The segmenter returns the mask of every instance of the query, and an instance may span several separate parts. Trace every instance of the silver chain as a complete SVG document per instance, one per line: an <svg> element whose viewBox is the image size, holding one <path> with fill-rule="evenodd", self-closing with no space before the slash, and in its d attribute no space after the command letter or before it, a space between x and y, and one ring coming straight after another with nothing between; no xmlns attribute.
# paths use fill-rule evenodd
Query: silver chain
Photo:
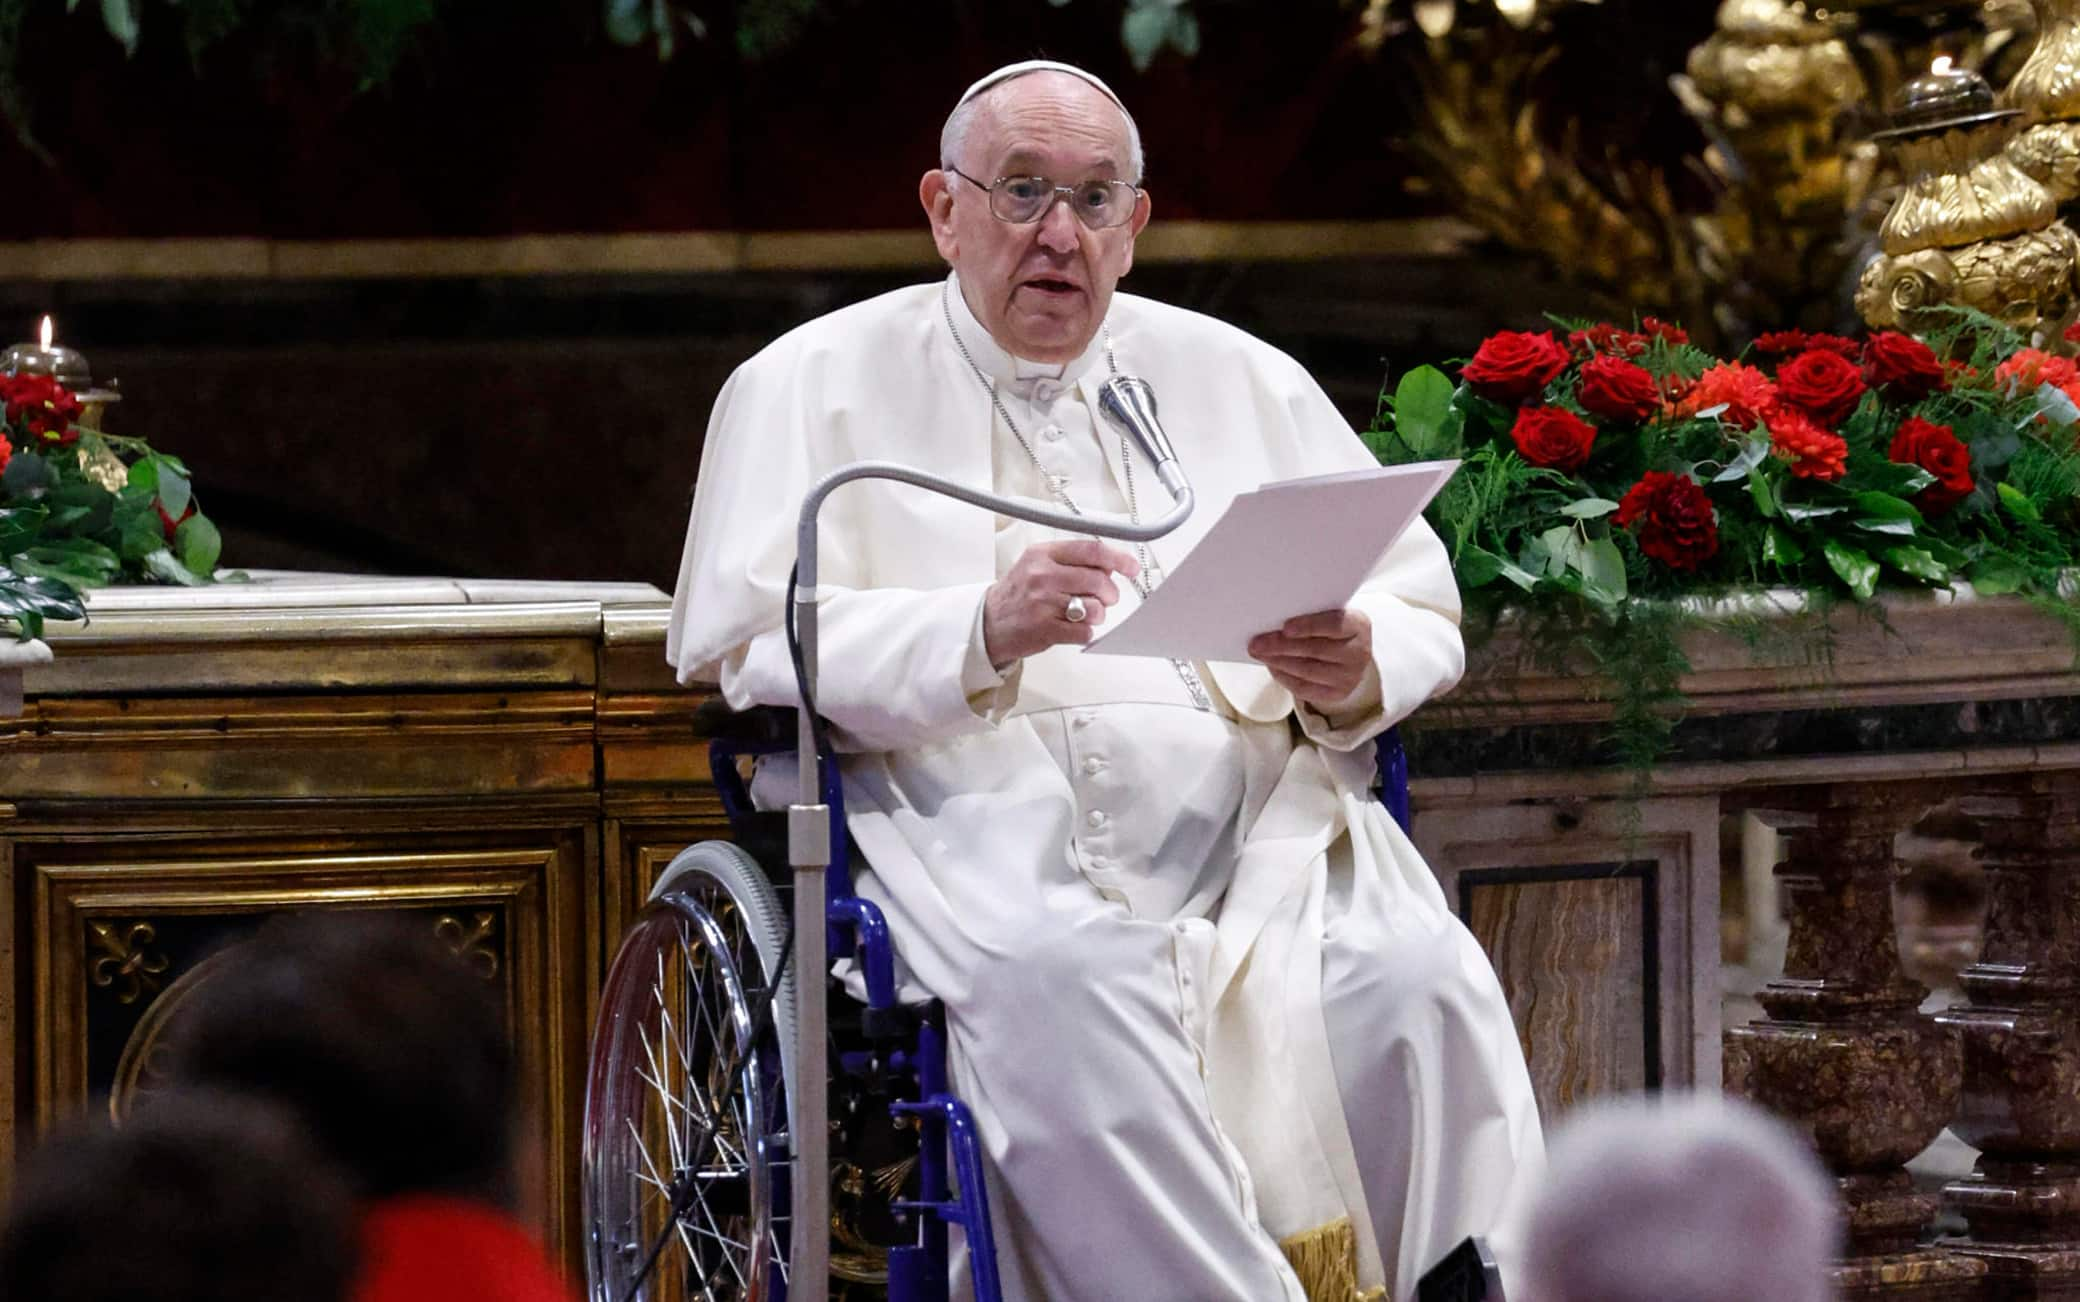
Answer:
<svg viewBox="0 0 2080 1302"><path fill-rule="evenodd" d="M994 410L1039 473L1051 496L1065 509L1079 517L1087 514L1067 493L1064 479L1047 469L1005 406L994 384L972 356L955 323L950 304L951 281L942 283L942 312L956 348L989 397ZM1147 543L1136 542L1135 550L1142 572L1130 581L1145 601L1163 575ZM1210 695L1195 667L1187 660L1172 657L1171 662L1198 710L1212 710ZM1130 521L1140 524L1131 444L1123 431L1120 436L1120 449ZM1119 374L1109 326L1104 326L1103 337L1108 371L1115 376Z"/></svg>

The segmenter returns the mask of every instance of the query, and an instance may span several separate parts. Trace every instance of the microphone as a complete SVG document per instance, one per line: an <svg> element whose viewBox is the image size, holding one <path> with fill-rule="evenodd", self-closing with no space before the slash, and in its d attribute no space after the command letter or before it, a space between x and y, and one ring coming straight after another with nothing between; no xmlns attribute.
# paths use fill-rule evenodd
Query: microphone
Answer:
<svg viewBox="0 0 2080 1302"><path fill-rule="evenodd" d="M1135 376L1115 375L1101 384L1098 395L1100 411L1130 438L1139 452L1154 465L1157 478L1174 500L1190 491L1184 473L1157 416L1157 403L1151 387L1145 380Z"/></svg>

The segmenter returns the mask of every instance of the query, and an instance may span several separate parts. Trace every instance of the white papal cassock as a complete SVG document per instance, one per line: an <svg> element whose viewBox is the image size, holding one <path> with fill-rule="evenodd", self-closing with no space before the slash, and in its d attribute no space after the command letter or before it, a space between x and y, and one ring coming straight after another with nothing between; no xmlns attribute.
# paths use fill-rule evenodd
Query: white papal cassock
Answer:
<svg viewBox="0 0 2080 1302"><path fill-rule="evenodd" d="M1411 1296L1418 1276L1469 1232L1490 1233L1543 1158L1535 1105L1505 999L1486 960L1409 842L1371 793L1373 737L1458 678L1463 662L1456 589L1438 539L1421 524L1392 549L1352 603L1373 621L1376 670L1339 713L1301 707L1257 665L1200 664L1214 707L1200 710L1170 663L1049 650L998 676L980 650L983 593L1029 544L1058 536L903 486L870 481L840 489L823 510L820 709L836 727L852 830L871 867L860 888L885 907L908 978L948 1005L954 1087L974 1107L987 1149L1007 1298L1155 1302ZM1173 568L1237 493L1271 480L1364 467L1372 460L1316 384L1287 356L1212 318L1120 294L1102 334L1067 367L1024 363L990 341L951 280L892 293L812 321L739 368L717 401L707 436L667 650L683 680L719 678L732 704L792 704L795 689L780 625L798 503L818 476L854 459L887 459L1043 500L1042 462L1086 512L1155 514L1166 503L1146 462L1127 470L1116 433L1096 417L1096 387L1113 368L1148 379L1201 504L1191 522L1152 547L1159 566ZM955 329L1032 448L1022 449L954 341ZM785 802L794 776L775 767L757 785Z"/></svg>

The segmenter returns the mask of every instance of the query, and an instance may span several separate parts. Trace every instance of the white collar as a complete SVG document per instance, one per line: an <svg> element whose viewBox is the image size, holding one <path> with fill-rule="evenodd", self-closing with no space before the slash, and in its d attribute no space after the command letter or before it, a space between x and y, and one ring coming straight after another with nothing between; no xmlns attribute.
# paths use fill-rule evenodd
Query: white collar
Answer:
<svg viewBox="0 0 2080 1302"><path fill-rule="evenodd" d="M1004 349L974 315L961 290L957 273L950 273L944 294L956 334L975 364L991 382L1005 386L1023 398L1050 400L1069 388L1104 357L1107 335L1102 325L1082 354L1068 363L1045 363L1019 358Z"/></svg>

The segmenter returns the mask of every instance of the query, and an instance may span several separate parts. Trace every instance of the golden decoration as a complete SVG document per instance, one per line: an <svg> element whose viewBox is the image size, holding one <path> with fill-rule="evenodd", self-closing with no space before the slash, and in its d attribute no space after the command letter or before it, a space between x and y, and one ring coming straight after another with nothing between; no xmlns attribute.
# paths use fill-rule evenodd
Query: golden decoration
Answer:
<svg viewBox="0 0 2080 1302"><path fill-rule="evenodd" d="M127 1005L136 1002L145 992L157 992L161 987L161 978L170 968L170 961L162 955L153 954L146 948L156 940L156 928L148 921L139 921L126 926L91 920L88 924L89 937L103 953L89 959L89 976L95 987L113 990L118 1003Z"/></svg>
<svg viewBox="0 0 2080 1302"><path fill-rule="evenodd" d="M81 473L109 493L119 493L128 484L128 469L118 456L104 443L97 439L82 442L76 453Z"/></svg>
<svg viewBox="0 0 2080 1302"><path fill-rule="evenodd" d="M445 943L451 951L471 965L487 981L496 980L500 967L500 955L490 942L496 930L496 914L491 911L476 911L467 925L457 916L443 914L434 925L435 935Z"/></svg>
<svg viewBox="0 0 2080 1302"><path fill-rule="evenodd" d="M118 1060L108 1099L109 1116L116 1125L124 1123L137 1107L163 1088L166 1064L173 1038L168 1034L181 1012L238 946L231 946L214 954L179 977L165 992L151 1003L125 1043Z"/></svg>
<svg viewBox="0 0 2080 1302"><path fill-rule="evenodd" d="M1881 254L1863 270L1856 297L1857 308L1872 327L1914 329L1928 323L1927 308L1950 305L1967 306L1997 318L2051 346L2066 347L2059 335L2074 316L2080 243L2060 220L2051 194L2022 171L2004 148L2020 122L2017 110L1998 108L1991 88L1978 74L1939 63L1926 75L1907 84L1895 106L1895 126L1879 136L1892 144L1907 182L1880 229Z"/></svg>
<svg viewBox="0 0 2080 1302"><path fill-rule="evenodd" d="M1562 58L1569 25L1621 22L1618 13L1592 17L1587 0L1545 0L1526 27L1477 0L1370 0L1359 23L1358 44L1399 62L1398 78L1416 93L1418 129L1405 146L1425 168L1423 181L1459 216L1504 243L1539 258L1588 292L1597 309L1623 319L1646 311L1682 319L1703 346L1734 344L1763 330L1794 326L1837 331L1893 184L1885 154L1868 139L1879 105L1941 53L2005 79L2023 63L2038 21L2026 0L1853 0L1838 5L1796 0L1723 0L1711 35L1692 51L1670 89L1707 138L1707 148L1684 163L1710 186L1710 206L1702 211L1674 199L1672 180L1659 168L1597 148L1598 130L1569 121L1567 108L1537 98L1549 62ZM2047 28L2080 0L2040 0ZM2063 136L2039 146L2057 159L2074 157ZM2006 204L2012 187L1991 181L1982 188ZM2003 208L1983 224L2007 228L2014 216Z"/></svg>
<svg viewBox="0 0 2080 1302"><path fill-rule="evenodd" d="M2034 50L2002 94L2004 104L2023 113L2023 127L2007 147L2007 153L2022 171L2046 188L2059 203L2080 197L2080 0L2032 0L2040 34Z"/></svg>

